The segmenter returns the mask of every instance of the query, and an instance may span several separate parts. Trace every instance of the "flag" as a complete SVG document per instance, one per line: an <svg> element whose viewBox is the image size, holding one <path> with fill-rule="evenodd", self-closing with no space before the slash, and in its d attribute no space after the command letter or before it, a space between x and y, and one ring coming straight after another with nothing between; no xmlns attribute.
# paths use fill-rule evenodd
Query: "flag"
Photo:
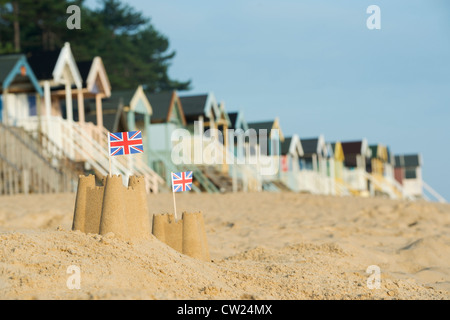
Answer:
<svg viewBox="0 0 450 320"><path fill-rule="evenodd" d="M133 131L129 132L109 133L109 152L110 156L125 155L132 154L143 153L143 146L142 135L141 131Z"/></svg>
<svg viewBox="0 0 450 320"><path fill-rule="evenodd" d="M188 191L192 189L192 182L193 176L192 171L189 171L185 172L181 172L173 173L172 171L172 186L173 192L179 192Z"/></svg>

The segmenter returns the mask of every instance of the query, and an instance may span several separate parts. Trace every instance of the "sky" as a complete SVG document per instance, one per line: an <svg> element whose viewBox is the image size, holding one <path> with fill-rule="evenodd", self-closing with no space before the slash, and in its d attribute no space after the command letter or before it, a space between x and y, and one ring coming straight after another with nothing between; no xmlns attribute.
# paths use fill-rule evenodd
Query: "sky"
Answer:
<svg viewBox="0 0 450 320"><path fill-rule="evenodd" d="M242 110L248 122L272 120L278 116L285 137L296 133L302 138L316 137L322 133L327 141L348 141L366 138L370 144L381 143L388 146L394 154L421 153L423 160L423 179L450 202L450 0L373 0L369 1L359 0L235 0L219 1L193 0L122 0L149 18L153 26L170 40L170 50L177 52L168 73L171 77L181 81L192 80L192 90L179 95L213 92L218 101L223 101L228 111ZM380 7L381 29L370 30L365 23L371 14L366 12L370 4ZM88 0L87 4L95 8L96 0Z"/></svg>

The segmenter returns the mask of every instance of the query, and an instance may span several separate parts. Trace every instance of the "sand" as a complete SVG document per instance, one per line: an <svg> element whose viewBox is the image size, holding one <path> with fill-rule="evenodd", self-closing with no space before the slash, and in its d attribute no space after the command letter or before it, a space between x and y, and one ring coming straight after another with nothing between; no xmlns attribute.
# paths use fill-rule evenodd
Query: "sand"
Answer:
<svg viewBox="0 0 450 320"><path fill-rule="evenodd" d="M450 205L428 203L346 197L342 198L285 193L211 194L178 193L177 198L177 209L203 213L212 262L199 261L175 251L152 236L150 240L134 241L121 240L111 234L100 235L71 231L75 194L40 195L0 197L0 299L450 299ZM148 195L149 214L170 212L172 208L172 194ZM367 280L372 276L365 270L375 264L381 273L380 288L369 288ZM67 282L72 275L67 272L70 266L78 266L80 270L80 289L69 289Z"/></svg>

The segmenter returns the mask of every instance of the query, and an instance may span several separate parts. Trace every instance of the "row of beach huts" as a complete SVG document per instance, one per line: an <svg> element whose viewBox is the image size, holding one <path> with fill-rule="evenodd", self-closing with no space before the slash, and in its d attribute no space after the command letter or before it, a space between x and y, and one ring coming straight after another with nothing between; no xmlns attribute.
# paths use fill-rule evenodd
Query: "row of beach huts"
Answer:
<svg viewBox="0 0 450 320"><path fill-rule="evenodd" d="M212 92L199 95L182 95L175 91L148 93L142 85L132 90L112 90L105 67L100 56L88 61L76 61L72 53L70 44L66 43L60 50L22 54L0 55L0 195L26 193L74 192L80 174L93 174L100 180L110 172L122 175L126 181L131 174L145 176L147 191L156 193L170 191L172 172L191 170L194 175L193 191L200 192L270 191L275 192L286 191L339 196L381 196L397 199L446 201L422 180L422 159L420 154L395 155L386 144L370 143L365 139L354 141L327 141L323 135L315 137L284 136L279 117L262 122L254 122L241 111L227 111L223 102L218 101ZM142 130L145 153L138 155L113 157L110 164L107 133ZM174 131L186 133L182 144L188 148L200 144L207 149L211 158L220 154L222 161L194 161L194 155L189 155L191 161L177 162L173 160ZM248 132L268 132L266 143L249 138ZM264 174L260 163L273 163L276 169ZM243 133L243 141L237 133L230 139L228 132ZM218 140L217 131L224 138Z"/></svg>

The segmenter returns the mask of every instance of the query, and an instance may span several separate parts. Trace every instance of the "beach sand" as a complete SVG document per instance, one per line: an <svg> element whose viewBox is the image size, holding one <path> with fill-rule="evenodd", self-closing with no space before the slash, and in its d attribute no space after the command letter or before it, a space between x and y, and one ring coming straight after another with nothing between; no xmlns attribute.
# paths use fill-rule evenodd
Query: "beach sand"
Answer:
<svg viewBox="0 0 450 320"><path fill-rule="evenodd" d="M176 197L178 211L203 212L212 262L202 262L176 252L153 237L147 241L126 242L109 235L102 236L71 231L75 194L37 195L25 196L21 195L0 197L0 299L450 299L450 205L421 202L410 202L376 198L364 198L319 196L290 193L205 194L179 193ZM172 193L147 196L150 214L172 212ZM67 269L72 265L80 267L81 289L69 289L67 285L70 274ZM379 289L370 286L373 274L366 272L369 266L377 266L380 271L381 281Z"/></svg>

